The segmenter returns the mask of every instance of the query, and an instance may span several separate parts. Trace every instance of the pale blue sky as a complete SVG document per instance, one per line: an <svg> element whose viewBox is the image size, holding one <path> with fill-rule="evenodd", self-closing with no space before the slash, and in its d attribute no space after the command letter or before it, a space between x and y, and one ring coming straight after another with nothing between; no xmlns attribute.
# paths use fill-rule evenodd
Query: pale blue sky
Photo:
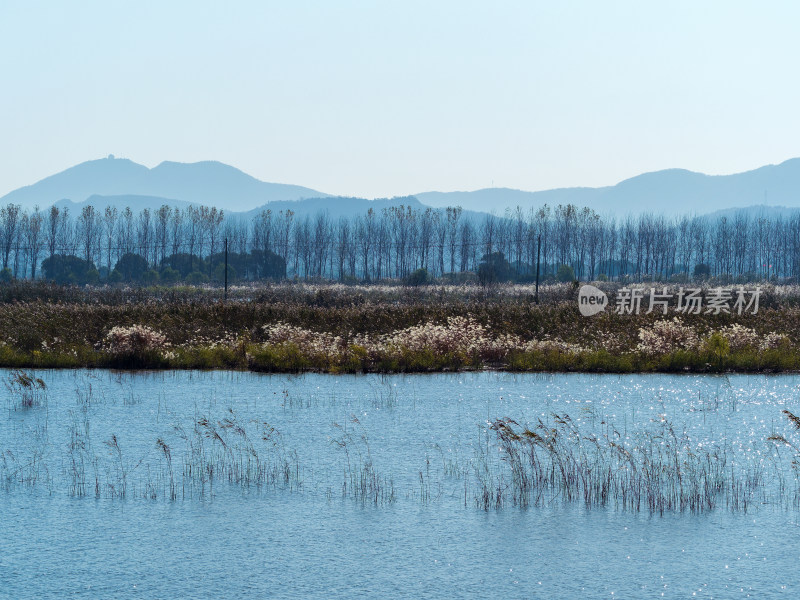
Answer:
<svg viewBox="0 0 800 600"><path fill-rule="evenodd" d="M304 185L329 193L373 197L500 186L534 190L565 186L605 186L645 171L679 167L710 173L732 173L800 156L800 78L798 74L800 7L798 2L675 1L487 2L446 1L216 2L49 2L2 0L0 7L0 195L75 164L112 153L152 167L164 160L187 162L211 159L229 163L263 180Z"/></svg>

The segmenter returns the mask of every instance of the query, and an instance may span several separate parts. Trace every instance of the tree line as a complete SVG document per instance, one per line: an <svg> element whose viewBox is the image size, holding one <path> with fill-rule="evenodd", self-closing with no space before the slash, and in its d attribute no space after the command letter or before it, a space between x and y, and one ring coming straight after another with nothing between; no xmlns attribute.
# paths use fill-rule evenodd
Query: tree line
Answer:
<svg viewBox="0 0 800 600"><path fill-rule="evenodd" d="M764 279L798 280L800 276L800 212L786 216L757 216L743 210L726 217L691 216L669 217L656 214L604 218L591 209L567 205L513 210L501 215L471 214L458 207L417 209L402 205L333 220L326 212L301 216L290 210L263 210L251 218L227 215L215 207L163 207L156 210L107 207L103 211L87 205L73 215L67 208L25 210L11 203L0 209L0 278L46 278L66 283L187 281L193 283L222 280L226 253L229 281L294 278L363 281L398 279L421 283L435 277L459 282L473 277L483 281L532 281L538 265L542 280L680 281L707 277L730 283Z"/></svg>

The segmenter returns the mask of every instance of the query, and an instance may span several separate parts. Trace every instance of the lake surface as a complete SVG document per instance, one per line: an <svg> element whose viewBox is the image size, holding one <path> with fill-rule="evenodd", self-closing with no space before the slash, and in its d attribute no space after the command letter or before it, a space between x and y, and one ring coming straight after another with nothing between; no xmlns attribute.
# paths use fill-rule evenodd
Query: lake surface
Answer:
<svg viewBox="0 0 800 600"><path fill-rule="evenodd" d="M800 378L794 376L530 375L475 373L402 376L288 376L219 372L124 374L101 371L40 371L47 390L25 407L21 393L4 390L0 423L0 598L440 597L585 598L763 598L800 596L800 577L795 573L800 553L800 519L791 451L766 440L771 434L800 439L782 410L800 413ZM576 448L586 449L593 435L633 450L646 433L651 444L684 447L689 461L711 448L726 459L724 472L744 483L731 494L748 494L746 506L723 500L705 510L633 510L614 497L600 506L568 498L555 488L524 503L514 501L511 464L498 441L496 419L513 418L516 430L548 431L566 415ZM677 470L688 478L686 463Z"/></svg>

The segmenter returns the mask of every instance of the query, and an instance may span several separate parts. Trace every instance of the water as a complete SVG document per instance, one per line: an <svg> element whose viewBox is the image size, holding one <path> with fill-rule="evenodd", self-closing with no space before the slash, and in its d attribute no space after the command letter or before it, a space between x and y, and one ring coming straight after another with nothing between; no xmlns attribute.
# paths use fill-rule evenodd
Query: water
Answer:
<svg viewBox="0 0 800 600"><path fill-rule="evenodd" d="M38 372L47 384L47 399L32 408L21 408L19 398L6 392L0 407L0 477L0 598L129 597L411 597L674 598L797 597L800 587L794 568L800 555L800 511L793 502L789 452L776 453L769 434L797 437L781 410L800 413L800 377L633 376L469 374L409 376L272 376L226 372L137 374L83 371ZM603 508L554 498L521 509L507 500L502 508L482 509L476 501L481 465L498 478L509 474L487 423L506 416L533 427L539 419L551 424L551 413L569 414L583 433L616 431L625 442L668 421L681 438L699 447L724 445L743 470L766 464L762 498L743 511L720 506L701 513L630 511L611 503ZM377 488L362 495L352 485L366 464ZM773 486L777 464L787 473L783 492ZM199 467L217 469L211 477ZM169 448L172 478L164 447Z"/></svg>

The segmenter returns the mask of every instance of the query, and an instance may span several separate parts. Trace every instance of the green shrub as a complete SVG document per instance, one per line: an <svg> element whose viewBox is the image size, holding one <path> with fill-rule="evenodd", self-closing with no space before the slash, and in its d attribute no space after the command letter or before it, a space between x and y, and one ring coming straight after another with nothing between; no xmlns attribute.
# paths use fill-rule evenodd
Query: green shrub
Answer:
<svg viewBox="0 0 800 600"><path fill-rule="evenodd" d="M406 285L414 287L418 286L425 285L429 282L429 276L427 270L423 268L420 268L411 273L405 280Z"/></svg>
<svg viewBox="0 0 800 600"><path fill-rule="evenodd" d="M558 268L556 278L559 282L565 283L566 282L570 282L575 280L575 274L574 269L570 266L565 264L561 264Z"/></svg>
<svg viewBox="0 0 800 600"><path fill-rule="evenodd" d="M193 271L186 276L185 280L187 284L193 285L197 285L208 282L207 276L203 274L198 271Z"/></svg>
<svg viewBox="0 0 800 600"><path fill-rule="evenodd" d="M171 284L177 282L180 278L180 274L177 270L170 267L165 267L161 272L160 278L163 283Z"/></svg>

